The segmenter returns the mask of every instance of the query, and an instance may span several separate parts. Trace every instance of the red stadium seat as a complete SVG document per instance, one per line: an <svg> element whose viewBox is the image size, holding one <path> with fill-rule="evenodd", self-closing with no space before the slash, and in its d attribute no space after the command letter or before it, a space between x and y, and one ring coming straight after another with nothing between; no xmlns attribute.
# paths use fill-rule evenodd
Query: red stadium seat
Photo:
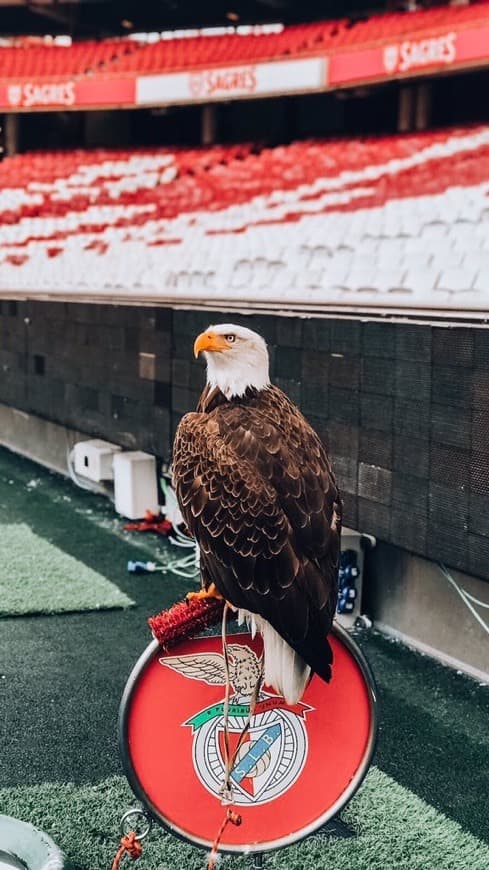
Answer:
<svg viewBox="0 0 489 870"><path fill-rule="evenodd" d="M289 26L274 34L246 35L201 36L188 38L163 39L155 43L141 43L131 39L78 42L69 46L20 44L14 47L0 47L0 80L91 74L140 73L188 69L223 64L236 64L288 57L297 57L382 43L411 35L455 26L459 28L476 26L479 21L488 20L489 2L485 1L460 7L443 7L406 13L394 13L372 16L364 20L352 21L345 19Z"/></svg>

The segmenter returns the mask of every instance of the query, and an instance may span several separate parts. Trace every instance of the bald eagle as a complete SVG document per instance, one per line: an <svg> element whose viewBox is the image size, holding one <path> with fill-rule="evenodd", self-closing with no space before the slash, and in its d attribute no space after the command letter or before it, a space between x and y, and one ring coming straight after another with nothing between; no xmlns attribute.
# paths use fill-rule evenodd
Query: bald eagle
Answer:
<svg viewBox="0 0 489 870"><path fill-rule="evenodd" d="M249 329L231 324L213 325L195 339L194 355L204 354L207 364L207 381L196 410L182 417L175 436L173 455L173 481L183 518L200 546L202 597L213 594L224 597L248 622L253 632L260 631L264 642L264 682L293 704L301 697L313 672L329 682L331 675L332 653L327 637L335 613L340 546L341 498L322 442L299 410L278 387L270 383L268 350L262 337Z"/></svg>

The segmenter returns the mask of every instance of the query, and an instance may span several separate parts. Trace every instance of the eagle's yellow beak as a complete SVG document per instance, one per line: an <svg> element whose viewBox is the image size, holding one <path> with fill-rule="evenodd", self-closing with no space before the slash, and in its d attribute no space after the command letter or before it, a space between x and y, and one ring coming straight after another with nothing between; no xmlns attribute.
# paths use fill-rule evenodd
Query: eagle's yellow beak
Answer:
<svg viewBox="0 0 489 870"><path fill-rule="evenodd" d="M200 334L196 339L194 345L194 356L197 358L200 352L205 351L216 351L218 352L231 349L224 336L211 331L207 331Z"/></svg>

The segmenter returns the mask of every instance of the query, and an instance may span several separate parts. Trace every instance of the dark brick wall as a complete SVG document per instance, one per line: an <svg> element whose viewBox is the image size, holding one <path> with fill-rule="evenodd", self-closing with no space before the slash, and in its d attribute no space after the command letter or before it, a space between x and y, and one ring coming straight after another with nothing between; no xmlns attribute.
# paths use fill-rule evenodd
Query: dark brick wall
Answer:
<svg viewBox="0 0 489 870"><path fill-rule="evenodd" d="M88 433L98 435L130 447L135 447L168 456L170 424L171 323L172 312L164 309L134 308L78 304L21 302L3 301L0 305L0 401Z"/></svg>
<svg viewBox="0 0 489 870"><path fill-rule="evenodd" d="M182 413L194 408L204 380L203 366L192 357L193 338L211 322L238 321L262 333L270 346L273 378L300 406L329 448L344 497L346 523L408 550L489 579L489 330L340 320L306 319L102 305L3 301L0 316L0 400L80 430L152 452L169 460L173 433Z"/></svg>

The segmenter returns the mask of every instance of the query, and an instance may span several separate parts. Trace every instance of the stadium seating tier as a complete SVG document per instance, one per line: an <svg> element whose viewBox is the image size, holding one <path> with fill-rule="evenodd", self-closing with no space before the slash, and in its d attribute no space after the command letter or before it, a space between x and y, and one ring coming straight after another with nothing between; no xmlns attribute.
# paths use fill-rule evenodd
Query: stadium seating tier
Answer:
<svg viewBox="0 0 489 870"><path fill-rule="evenodd" d="M129 38L116 40L76 42L70 46L21 44L10 47L0 47L0 80L19 79L47 79L51 77L117 74L143 74L231 64L240 64L274 59L299 57L359 48L412 36L422 36L423 32L478 26L478 22L487 22L489 14L489 3L484 0L468 6L443 7L406 13L389 13L358 20L347 19L324 21L284 27L280 32L247 35L233 34L167 39L162 39L155 42L140 42Z"/></svg>
<svg viewBox="0 0 489 870"><path fill-rule="evenodd" d="M477 127L377 138L303 141L280 147L259 149L251 145L188 149L107 150L33 153L5 159L0 165L0 291L106 296L122 295L170 300L223 301L308 307L349 306L489 310L489 292L486 277L489 260L489 127Z"/></svg>

